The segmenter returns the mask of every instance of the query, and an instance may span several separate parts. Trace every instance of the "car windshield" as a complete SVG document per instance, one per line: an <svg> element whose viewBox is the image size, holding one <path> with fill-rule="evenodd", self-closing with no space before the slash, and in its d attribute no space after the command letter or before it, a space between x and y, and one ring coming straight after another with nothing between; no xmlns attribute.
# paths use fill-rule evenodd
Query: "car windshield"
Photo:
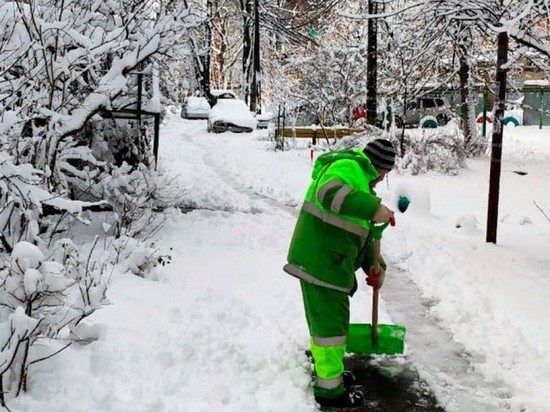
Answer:
<svg viewBox="0 0 550 412"><path fill-rule="evenodd" d="M229 90L217 89L212 89L210 92L213 97L219 98L232 99L236 99L236 95L233 91Z"/></svg>
<svg viewBox="0 0 550 412"><path fill-rule="evenodd" d="M423 100L423 106L426 108L431 108L435 107L435 104L433 99L427 99Z"/></svg>

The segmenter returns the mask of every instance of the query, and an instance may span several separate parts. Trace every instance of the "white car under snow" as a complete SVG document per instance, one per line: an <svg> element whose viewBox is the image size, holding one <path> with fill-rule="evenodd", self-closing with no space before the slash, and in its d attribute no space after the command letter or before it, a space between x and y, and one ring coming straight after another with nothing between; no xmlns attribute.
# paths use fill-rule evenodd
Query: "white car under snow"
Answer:
<svg viewBox="0 0 550 412"><path fill-rule="evenodd" d="M237 99L220 99L211 110L208 119L207 130L210 132L219 133L228 131L238 133L245 132L249 133L257 128L257 120L247 106L244 101Z"/></svg>

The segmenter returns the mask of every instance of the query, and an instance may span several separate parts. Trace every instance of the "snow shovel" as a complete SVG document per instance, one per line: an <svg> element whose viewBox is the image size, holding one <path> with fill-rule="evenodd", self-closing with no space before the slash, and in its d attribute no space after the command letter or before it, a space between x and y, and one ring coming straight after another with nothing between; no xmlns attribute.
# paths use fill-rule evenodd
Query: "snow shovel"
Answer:
<svg viewBox="0 0 550 412"><path fill-rule="evenodd" d="M378 311L379 289L373 288L372 309L372 324L350 324L347 339L347 352L359 355L367 355L380 354L391 355L402 354L404 350L404 343L406 328L402 326L382 324L378 324ZM375 239L374 244L374 265L379 265L380 247L380 239Z"/></svg>

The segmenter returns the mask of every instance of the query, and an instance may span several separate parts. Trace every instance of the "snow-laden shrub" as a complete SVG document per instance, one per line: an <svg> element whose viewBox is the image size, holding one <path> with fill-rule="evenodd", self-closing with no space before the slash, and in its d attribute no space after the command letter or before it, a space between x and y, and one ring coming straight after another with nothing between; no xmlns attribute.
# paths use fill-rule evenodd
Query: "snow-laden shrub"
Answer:
<svg viewBox="0 0 550 412"><path fill-rule="evenodd" d="M393 142L397 148L397 144L390 134L386 131L377 127L370 125L365 125L365 132L344 137L336 142L332 147L332 149L337 150L359 148L364 148L369 141L380 138L389 140Z"/></svg>
<svg viewBox="0 0 550 412"><path fill-rule="evenodd" d="M67 332L73 332L81 321L100 307L104 301L107 286L106 271L89 255L84 255L68 240L61 240L54 245L52 260L47 260L43 252L36 246L28 242L20 242L15 245L6 266L0 270L0 323L7 334L0 334L0 340L8 343L0 348L0 358L9 359L9 367L0 369L3 373L0 379L5 391L16 396L27 389L27 379L30 366L57 354L71 344ZM19 330L5 325L13 325L14 317L19 317ZM29 319L21 319L21 311ZM47 342L58 342L51 345Z"/></svg>
<svg viewBox="0 0 550 412"><path fill-rule="evenodd" d="M151 161L145 159L151 151L135 146L125 146L133 155L134 164L123 162L119 165L115 164L126 156L114 149L113 144L121 136L95 136L87 145L66 144L58 156L60 169L58 174L74 199L97 202L103 202L103 209L109 209L113 211L116 223L114 230L117 237L125 235L140 238L147 238L153 235L160 227L163 221L162 214L157 212L179 203L179 199L168 193L170 182L160 173L148 168Z"/></svg>
<svg viewBox="0 0 550 412"><path fill-rule="evenodd" d="M171 264L171 255L161 253L159 249L153 244L149 244L127 236L123 236L113 241L113 253L111 257L112 263L118 265L121 271L125 273L129 272L135 275L152 280L156 280L160 279L159 269L167 264Z"/></svg>
<svg viewBox="0 0 550 412"><path fill-rule="evenodd" d="M42 208L41 200L45 200L51 195L37 187L41 181L40 173L30 165L14 165L9 157L4 153L0 153L0 239L1 245L0 250L11 252L15 244L22 240L37 241L39 232L39 218Z"/></svg>
<svg viewBox="0 0 550 412"><path fill-rule="evenodd" d="M75 281L73 285L75 287L73 292L72 301L73 316L71 322L67 325L73 338L79 340L78 332L76 330L82 320L103 306L107 299L106 294L110 279L107 268L107 261L100 262L92 257L98 239L96 236L96 241L88 253L84 253L81 247L76 246L70 239L61 239L56 242L50 252L52 261L62 264L64 267L66 277Z"/></svg>
<svg viewBox="0 0 550 412"><path fill-rule="evenodd" d="M101 306L105 298L108 281L105 277L106 271L89 255L84 255L81 249L66 240L58 241L49 252L53 257L46 259L43 252L51 244L54 233L63 230L62 219L68 216L84 220L80 217L83 207L95 204L79 201L74 201L57 196L42 188L43 184L42 174L29 164L15 165L5 153L0 153L0 403L5 404L4 393L17 395L26 390L28 370L31 365L52 356L68 346L67 338L75 335L79 323ZM46 216L46 209L52 214ZM47 342L58 342L51 345Z"/></svg>
<svg viewBox="0 0 550 412"><path fill-rule="evenodd" d="M405 131L402 143L397 141L390 133L372 126L367 126L365 133L351 135L341 139L331 148L335 150L357 148L363 148L369 141L380 138L392 141L398 153L403 152L396 160L396 169L407 170L413 175L425 173L431 170L455 175L465 165L466 153L462 133L456 124L449 123L447 127L439 127L435 129L413 129Z"/></svg>
<svg viewBox="0 0 550 412"><path fill-rule="evenodd" d="M75 1L60 3L41 0L29 0L24 2L0 2L0 23L3 33L0 39L0 123L9 117L12 133L8 136L0 131L0 147L7 150L20 162L28 162L38 169L44 171L49 187L60 191L64 190L62 177L56 175L61 169L58 164L60 148L82 130L89 119L113 109L136 110L136 71L143 73L147 65L152 67L169 59L167 50L179 41L187 39L188 29L201 24L182 2L163 6L157 2L141 2L138 7L130 7L122 0L103 2ZM149 111L161 111L151 103L158 100L158 87L142 88L152 92L143 94L142 108Z"/></svg>
<svg viewBox="0 0 550 412"><path fill-rule="evenodd" d="M60 222L69 215L73 219L81 219L82 208L100 205L102 201L93 203L80 201L73 201L52 193L42 188L43 184L43 178L42 173L29 164L16 165L5 153L0 152L0 252L11 253L14 245L20 241L27 241L33 243L40 244L65 227ZM46 211L53 214L46 217Z"/></svg>
<svg viewBox="0 0 550 412"><path fill-rule="evenodd" d="M135 166L143 164L149 167L154 166L153 147L153 125L151 121L147 120L142 121L140 129L137 121L117 120L115 121L103 121L100 125L101 134L109 148L109 152L113 154L115 165L120 166L125 163Z"/></svg>
<svg viewBox="0 0 550 412"><path fill-rule="evenodd" d="M71 139L60 147L60 151L58 155L58 170L56 171L61 186L71 194L71 198L81 200L98 200L97 198L88 195L89 188L99 182L104 178L108 165L107 161L97 160L101 158L95 156L93 148L78 143Z"/></svg>
<svg viewBox="0 0 550 412"><path fill-rule="evenodd" d="M422 129L420 134L418 131L405 133L403 144L404 152L403 156L398 164L399 169L410 171L413 175L425 173L431 170L449 174L457 174L459 170L465 166L466 152L464 148L464 139L458 127L451 128L426 129Z"/></svg>
<svg viewBox="0 0 550 412"><path fill-rule="evenodd" d="M172 183L161 173L148 169L143 163L135 166L124 163L119 167L105 162L96 161L86 147L74 148L72 160L80 159L78 167L69 161L61 163L68 186L75 198L84 201L89 201L105 210L113 211L114 231L114 237L129 236L144 239L151 237L159 230L164 220L162 211L167 208L173 207L181 201L179 194L174 195L170 188Z"/></svg>
<svg viewBox="0 0 550 412"><path fill-rule="evenodd" d="M160 228L163 222L163 215L156 210L163 209L170 202L162 195L163 183L160 174L149 170L143 165L134 168L127 164L123 164L120 168L113 168L112 172L93 188L95 192L102 192L101 198L107 201L112 207L117 219L115 225L115 237L127 236L138 238L148 238L154 235Z"/></svg>
<svg viewBox="0 0 550 412"><path fill-rule="evenodd" d="M4 376L9 373L12 368L17 368L15 362L20 346L29 339L32 334L34 334L41 320L34 319L26 315L23 307L19 306L13 312L0 316L0 345L1 349L0 354L0 405L6 407L4 383Z"/></svg>

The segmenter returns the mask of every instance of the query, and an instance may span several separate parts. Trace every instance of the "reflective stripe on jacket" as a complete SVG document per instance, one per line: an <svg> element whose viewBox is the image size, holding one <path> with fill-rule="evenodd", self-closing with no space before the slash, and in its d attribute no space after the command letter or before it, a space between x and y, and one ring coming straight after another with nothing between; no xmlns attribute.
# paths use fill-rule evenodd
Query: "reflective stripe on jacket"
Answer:
<svg viewBox="0 0 550 412"><path fill-rule="evenodd" d="M362 264L362 254L369 239L370 220L380 205L381 201L370 188L370 183L378 177L378 172L372 165L368 157L360 150L345 150L326 153L318 158L314 166L311 183L297 221L288 255L288 262L284 268L286 272L310 283L351 294L356 290L355 272Z"/></svg>

